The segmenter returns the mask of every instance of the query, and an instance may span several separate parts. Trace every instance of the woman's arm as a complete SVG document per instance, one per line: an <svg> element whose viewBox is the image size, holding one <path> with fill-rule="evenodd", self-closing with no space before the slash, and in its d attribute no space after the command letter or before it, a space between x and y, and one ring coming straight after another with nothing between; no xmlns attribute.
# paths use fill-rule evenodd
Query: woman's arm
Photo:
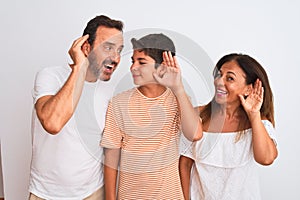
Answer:
<svg viewBox="0 0 300 200"><path fill-rule="evenodd" d="M182 188L185 200L189 200L190 198L190 179L191 169L194 162L191 158L186 157L182 155L180 157L179 164L179 168L181 183Z"/></svg>
<svg viewBox="0 0 300 200"><path fill-rule="evenodd" d="M263 95L264 91L260 80L257 80L254 85L250 94L246 99L240 95L241 102L248 116L251 125L252 131L252 137L254 157L257 162L263 165L271 165L276 158L278 154L277 150L276 145L269 135L262 121L260 110L263 100Z"/></svg>

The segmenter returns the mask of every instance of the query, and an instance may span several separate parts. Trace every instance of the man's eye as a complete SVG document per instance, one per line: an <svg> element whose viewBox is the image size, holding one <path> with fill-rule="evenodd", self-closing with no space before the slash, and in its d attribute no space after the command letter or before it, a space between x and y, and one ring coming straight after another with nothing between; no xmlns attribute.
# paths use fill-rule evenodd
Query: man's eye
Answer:
<svg viewBox="0 0 300 200"><path fill-rule="evenodd" d="M121 53L123 49L118 49L117 52L119 55Z"/></svg>

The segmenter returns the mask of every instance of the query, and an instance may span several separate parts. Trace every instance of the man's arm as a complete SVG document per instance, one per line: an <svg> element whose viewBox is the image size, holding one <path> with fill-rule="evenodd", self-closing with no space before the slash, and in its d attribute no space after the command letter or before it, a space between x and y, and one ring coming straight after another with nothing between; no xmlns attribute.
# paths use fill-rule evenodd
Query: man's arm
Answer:
<svg viewBox="0 0 300 200"><path fill-rule="evenodd" d="M120 155L120 149L111 149L105 148L104 151L105 158L104 161L104 172L105 192L105 199L108 200L116 200L117 190L116 192L117 180L118 170Z"/></svg>
<svg viewBox="0 0 300 200"><path fill-rule="evenodd" d="M35 105L36 112L39 119L42 125L47 132L51 134L57 134L64 126L72 116L74 112L81 95L82 90L87 70L88 64L88 60L86 56L81 49L83 45L89 36L86 35L74 41L72 46L69 51L69 53L74 63L75 64L69 65L72 69L71 73L66 82L56 95L50 95L39 98Z"/></svg>

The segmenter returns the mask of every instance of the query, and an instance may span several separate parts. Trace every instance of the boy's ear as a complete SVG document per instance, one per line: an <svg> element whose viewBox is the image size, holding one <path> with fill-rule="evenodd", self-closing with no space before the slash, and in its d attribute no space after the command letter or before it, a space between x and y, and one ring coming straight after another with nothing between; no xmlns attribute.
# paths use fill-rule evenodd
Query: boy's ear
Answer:
<svg viewBox="0 0 300 200"><path fill-rule="evenodd" d="M81 48L85 56L88 56L91 50L91 45L87 42L89 41L85 41L83 45L82 44L82 48Z"/></svg>
<svg viewBox="0 0 300 200"><path fill-rule="evenodd" d="M158 65L157 69L156 67L156 71L158 75L158 76L162 78L164 74L165 74L167 69L165 65L159 64Z"/></svg>

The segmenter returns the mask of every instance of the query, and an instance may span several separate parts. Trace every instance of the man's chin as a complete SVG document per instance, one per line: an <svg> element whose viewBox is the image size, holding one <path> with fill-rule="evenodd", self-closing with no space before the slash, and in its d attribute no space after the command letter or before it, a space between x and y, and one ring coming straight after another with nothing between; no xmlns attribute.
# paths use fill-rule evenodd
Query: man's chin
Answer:
<svg viewBox="0 0 300 200"><path fill-rule="evenodd" d="M110 76L104 75L106 76L101 76L98 78L102 81L109 81L111 78L111 74Z"/></svg>

